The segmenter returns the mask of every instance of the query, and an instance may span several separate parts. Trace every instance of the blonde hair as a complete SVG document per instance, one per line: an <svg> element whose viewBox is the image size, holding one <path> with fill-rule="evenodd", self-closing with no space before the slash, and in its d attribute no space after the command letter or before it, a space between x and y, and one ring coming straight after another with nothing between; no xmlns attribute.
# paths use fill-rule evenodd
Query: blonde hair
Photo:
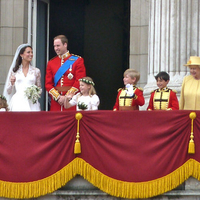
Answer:
<svg viewBox="0 0 200 200"><path fill-rule="evenodd" d="M84 77L78 80L81 82L83 82L91 86L90 90L89 91L89 96L91 96L95 94L96 94L96 89L95 91L94 85L95 85L92 79L93 78L88 77Z"/></svg>
<svg viewBox="0 0 200 200"><path fill-rule="evenodd" d="M137 70L131 69L127 69L124 73L124 77L127 75L131 77L132 79L135 78L136 78L136 80L135 84L137 84L137 82L138 82L140 78L140 74Z"/></svg>
<svg viewBox="0 0 200 200"><path fill-rule="evenodd" d="M5 110L8 111L9 110L8 107L7 101L5 97L2 95L0 95L0 109L3 108L7 109Z"/></svg>

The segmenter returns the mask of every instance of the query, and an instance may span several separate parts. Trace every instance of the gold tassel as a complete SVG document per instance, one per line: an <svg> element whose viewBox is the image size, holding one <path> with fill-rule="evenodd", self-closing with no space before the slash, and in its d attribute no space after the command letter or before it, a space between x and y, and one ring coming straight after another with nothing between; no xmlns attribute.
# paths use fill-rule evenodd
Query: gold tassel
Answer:
<svg viewBox="0 0 200 200"><path fill-rule="evenodd" d="M188 149L188 154L195 154L195 145L194 141L193 126L193 122L196 117L196 113L195 112L191 112L189 115L189 116L191 120L191 132L189 144Z"/></svg>
<svg viewBox="0 0 200 200"><path fill-rule="evenodd" d="M80 140L79 129L79 121L81 120L82 116L82 114L80 113L76 113L75 117L77 121L77 132L75 144L74 149L74 154L80 154L81 152L81 146L80 142L79 138Z"/></svg>

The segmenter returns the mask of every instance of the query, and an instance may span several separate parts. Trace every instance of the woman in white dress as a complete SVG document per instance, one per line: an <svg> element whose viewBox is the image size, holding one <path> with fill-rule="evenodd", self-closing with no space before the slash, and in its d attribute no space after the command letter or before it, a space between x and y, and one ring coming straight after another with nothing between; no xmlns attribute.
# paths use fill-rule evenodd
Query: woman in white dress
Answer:
<svg viewBox="0 0 200 200"><path fill-rule="evenodd" d="M77 111L86 110L98 110L98 107L100 102L99 98L96 94L96 92L94 88L94 84L95 85L93 81L90 77L86 77L79 79L80 85L80 92L75 95L72 97L70 93L66 95L65 101L64 103L64 107L67 108L71 107L76 105L76 109Z"/></svg>
<svg viewBox="0 0 200 200"><path fill-rule="evenodd" d="M33 103L25 94L25 90L29 87L35 85L40 88L41 88L41 74L39 69L35 67L34 67L29 63L32 61L33 55L32 47L28 44L21 44L16 51L12 64L9 71L4 89L4 93L3 93L7 100L9 106L9 110L12 111L40 111L40 105L38 101L37 99L37 101Z"/></svg>

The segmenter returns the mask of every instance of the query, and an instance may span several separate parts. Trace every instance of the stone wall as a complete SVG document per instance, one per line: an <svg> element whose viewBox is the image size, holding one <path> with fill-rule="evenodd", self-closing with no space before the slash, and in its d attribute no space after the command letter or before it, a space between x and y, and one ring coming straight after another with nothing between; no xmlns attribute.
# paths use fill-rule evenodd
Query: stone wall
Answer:
<svg viewBox="0 0 200 200"><path fill-rule="evenodd" d="M148 58L148 38L149 18L149 0L131 0L130 27L130 67L139 71L141 75L140 80L138 83L138 86L143 87L146 85L147 81Z"/></svg>
<svg viewBox="0 0 200 200"><path fill-rule="evenodd" d="M0 0L0 95L1 93L2 95L4 86L8 71L12 62L13 57L17 48L20 44L28 42L27 41L28 17L28 0Z"/></svg>

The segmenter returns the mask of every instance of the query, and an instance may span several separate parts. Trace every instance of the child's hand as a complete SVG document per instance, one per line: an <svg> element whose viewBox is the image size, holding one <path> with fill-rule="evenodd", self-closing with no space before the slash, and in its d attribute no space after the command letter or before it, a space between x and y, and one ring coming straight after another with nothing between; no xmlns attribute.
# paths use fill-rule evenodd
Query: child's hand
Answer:
<svg viewBox="0 0 200 200"><path fill-rule="evenodd" d="M129 84L126 84L126 89L128 89L132 86L133 88L133 85Z"/></svg>
<svg viewBox="0 0 200 200"><path fill-rule="evenodd" d="M71 100L74 95L72 93L68 93L66 96L66 97L68 101Z"/></svg>
<svg viewBox="0 0 200 200"><path fill-rule="evenodd" d="M133 91L133 85L127 84L126 87L127 93L129 96L133 96L134 92Z"/></svg>

